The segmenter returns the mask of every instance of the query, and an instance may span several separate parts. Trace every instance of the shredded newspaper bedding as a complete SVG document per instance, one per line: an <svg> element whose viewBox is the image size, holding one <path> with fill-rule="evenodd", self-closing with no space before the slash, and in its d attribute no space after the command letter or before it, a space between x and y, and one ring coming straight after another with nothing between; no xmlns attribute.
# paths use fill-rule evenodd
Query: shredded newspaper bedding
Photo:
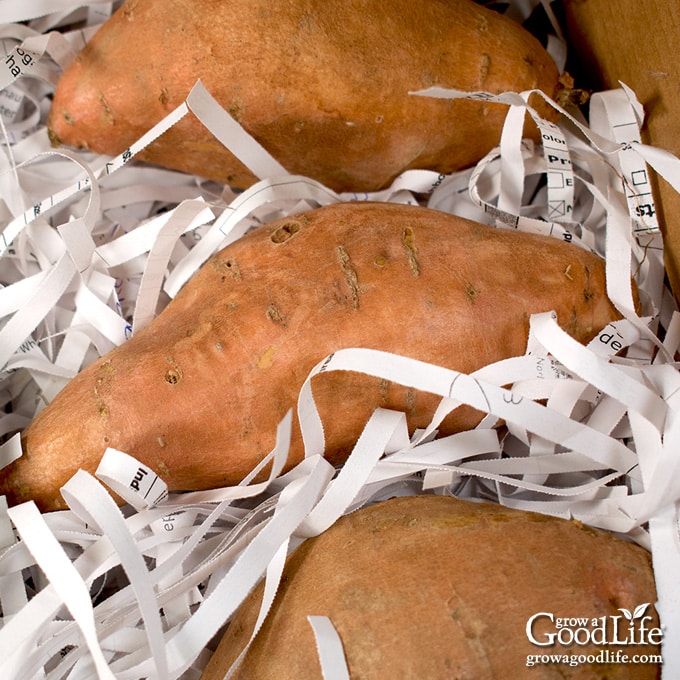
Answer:
<svg viewBox="0 0 680 680"><path fill-rule="evenodd" d="M199 81L180 107L119 156L112 158L50 146L44 121L59 73L119 3L34 0L0 3L1 38L6 56L0 71L0 399L0 467L21 455L19 433L79 370L147 325L209 256L256 226L301 210L341 201L376 200L424 205L502 228L547 233L606 257L608 294L624 319L605 327L586 348L565 335L550 312L532 317L526 355L494 364L469 375L372 350L340 348L311 372L296 405L309 451L323 450L323 426L315 407L310 378L319 370L357 370L438 394L443 400L430 426L409 437L404 414L377 409L346 464L337 469L315 454L282 475L291 423L290 414L280 423L276 446L260 466L273 462L268 481L253 483L256 472L237 486L182 494L167 491L161 475L121 451L107 450L96 475L81 471L62 489L69 510L42 514L31 501L11 508L0 498L0 678L194 678L200 676L214 640L245 596L263 576L269 584L260 615L266 615L287 553L301 541L328 528L341 515L378 500L400 494L431 493L483 500L577 520L627 538L652 551L663 631L664 678L680 677L680 552L676 507L680 494L680 378L675 361L680 335L676 303L664 280L663 241L649 187L649 171L655 171L680 191L680 161L666 151L641 144L639 133L645 114L630 87L592 94L587 121L578 109L562 109L559 125L541 119L527 104L529 93L464 93L433 88L411 96L495 98L509 108L500 146L473 168L446 176L423 170L405 172L386 190L372 194L338 194L308 177L291 176L224 111ZM195 177L137 163L136 153L191 111L262 179L242 193ZM475 430L435 439L439 419L461 403L489 414ZM344 668L330 620L311 619L326 678ZM531 116L541 131L541 145L521 139L525 116ZM554 35L548 43L559 63L564 61L564 46ZM630 279L631 271L639 287L642 309L636 314ZM521 18L537 3L517 3L508 10ZM119 509L106 488L117 491L128 503ZM494 426L500 418L507 423L502 437Z"/></svg>

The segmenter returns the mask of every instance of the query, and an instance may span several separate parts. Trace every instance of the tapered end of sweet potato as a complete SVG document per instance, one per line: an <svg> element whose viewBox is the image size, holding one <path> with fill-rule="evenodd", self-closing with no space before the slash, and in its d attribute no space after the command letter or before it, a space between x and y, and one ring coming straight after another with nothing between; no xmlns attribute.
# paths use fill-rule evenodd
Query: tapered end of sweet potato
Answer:
<svg viewBox="0 0 680 680"><path fill-rule="evenodd" d="M77 467L64 470L59 464L47 465L41 463L46 455L49 459L51 455L67 457L68 453L59 451L53 448L59 444L55 441L39 451L37 464L32 455L26 451L25 442L21 442L24 451L21 457L11 464L0 470L0 495L4 495L10 507L29 501L34 501L42 513L66 508L66 504L59 490L76 471ZM60 439L57 435L54 439Z"/></svg>
<svg viewBox="0 0 680 680"><path fill-rule="evenodd" d="M131 109L119 111L108 101L117 88L126 87L124 82L117 83L117 75L108 68L109 56L106 52L107 46L96 40L87 45L63 73L56 90L47 123L48 134L53 146L63 145L90 150L96 153L115 155L122 152L137 138L147 131L151 119L148 111L144 113L142 122L136 122ZM162 118L162 110L157 117Z"/></svg>
<svg viewBox="0 0 680 680"><path fill-rule="evenodd" d="M64 407L66 411L47 409L37 415L29 426L22 434L21 444L23 453L17 460L0 470L0 495L5 495L10 507L28 501L34 501L41 511L46 512L67 508L59 489L81 468L93 473L106 449L106 443L98 431L96 418L91 418L86 422L68 422L80 418L76 414L91 396L85 386L86 381L80 375L72 380L72 387L65 392ZM64 420L66 413L71 414Z"/></svg>

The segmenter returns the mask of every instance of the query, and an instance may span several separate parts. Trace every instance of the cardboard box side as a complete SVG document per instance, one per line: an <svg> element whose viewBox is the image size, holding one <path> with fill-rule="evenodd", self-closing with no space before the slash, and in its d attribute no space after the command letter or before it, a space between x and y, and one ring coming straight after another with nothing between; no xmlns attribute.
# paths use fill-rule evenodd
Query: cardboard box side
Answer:
<svg viewBox="0 0 680 680"><path fill-rule="evenodd" d="M674 11L677 7L673 0L622 0L616 3L609 0L564 0L565 24L571 50L569 68L575 78L577 87L596 90L617 88L622 81L634 90L646 111L646 122L642 132L643 142L665 149L680 157L680 59L678 54L680 38L680 20ZM664 236L666 267L670 284L676 298L680 300L680 195L662 178L651 172L659 222Z"/></svg>

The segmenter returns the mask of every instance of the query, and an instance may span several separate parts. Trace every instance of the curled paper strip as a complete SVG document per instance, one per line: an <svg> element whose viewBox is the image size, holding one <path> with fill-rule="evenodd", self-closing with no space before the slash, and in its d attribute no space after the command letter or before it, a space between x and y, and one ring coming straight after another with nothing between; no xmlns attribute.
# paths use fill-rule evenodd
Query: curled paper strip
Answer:
<svg viewBox="0 0 680 680"><path fill-rule="evenodd" d="M50 148L43 118L57 73L111 11L112 3L0 2L7 61L0 79L0 118L4 142L0 156L0 416L0 464L8 464L20 454L20 430L83 367L145 326L212 254L258 225L303 209L341 201L384 201L417 204L476 219L492 226L545 233L593 251L606 258L608 292L624 318L602 329L586 348L576 344L561 331L550 314L533 317L525 355L486 366L470 376L362 348L340 348L314 371L355 370L434 392L442 400L430 425L408 437L405 414L377 409L345 464L336 471L323 459L324 439L309 378L297 402L307 454L303 463L283 474L291 428L291 413L280 423L276 446L241 485L182 494L168 491L160 474L120 451L108 450L95 477L81 471L63 488L70 510L41 516L32 503L10 508L0 499L0 650L0 677L197 678L217 636L256 581L266 579L256 631L271 607L287 554L305 539L327 529L340 515L393 495L420 493L454 494L577 520L617 533L652 550L664 634L664 680L680 676L680 548L677 507L680 496L680 379L675 358L680 344L680 319L673 296L664 284L663 243L653 199L645 186L654 170L680 190L680 160L639 142L644 112L629 87L594 95L588 120L551 102L562 117L557 125L541 119L527 104L529 93L470 93L433 89L410 96L482 98L505 103L508 113L500 144L474 167L448 176L425 170L408 170L382 191L363 195L335 193L312 178L291 175L223 110L199 82L182 104L116 158ZM191 111L262 180L244 192L137 163L137 154ZM341 644L332 634L332 622L310 613L324 675L342 677ZM485 415L476 429L437 439L440 419L463 403L475 406ZM540 128L540 145L521 139L526 116ZM633 304L631 273L640 291L640 309ZM272 466L266 481L252 482L270 461ZM80 24L72 30L62 24L72 12ZM107 488L126 502L116 507Z"/></svg>
<svg viewBox="0 0 680 680"><path fill-rule="evenodd" d="M155 506L162 502L167 497L168 491L167 486L156 473L127 454L110 447L105 453L96 471L96 476L102 480L128 503L138 509Z"/></svg>

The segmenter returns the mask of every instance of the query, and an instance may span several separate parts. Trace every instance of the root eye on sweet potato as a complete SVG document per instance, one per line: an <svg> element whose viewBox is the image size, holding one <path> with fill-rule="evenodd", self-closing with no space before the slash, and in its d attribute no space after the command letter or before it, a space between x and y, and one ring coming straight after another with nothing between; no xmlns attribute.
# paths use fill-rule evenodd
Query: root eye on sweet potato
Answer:
<svg viewBox="0 0 680 680"><path fill-rule="evenodd" d="M301 386L315 365L333 352L346 347L365 347L396 353L468 373L494 361L525 353L530 314L554 310L562 327L579 341L587 341L618 315L606 296L604 264L596 255L553 238L493 228L431 209L394 203L339 203L305 212L258 228L211 257L149 326L78 374L23 432L24 456L0 473L0 490L13 503L33 497L44 510L60 507L59 489L80 467L94 472L107 446L123 450L161 473L171 490L199 489L237 483L274 447L277 424L296 403ZM427 426L440 399L435 396L353 372L333 372L317 375L311 383L325 429L328 459L342 463L376 406L406 412L410 428ZM452 412L440 426L442 435L477 424L480 414L462 407ZM289 464L297 463L303 455L301 436L295 420Z"/></svg>
<svg viewBox="0 0 680 680"><path fill-rule="evenodd" d="M537 88L554 97L559 89L560 76L552 58L532 35L513 21L470 0L330 0L251 1L243 4L227 0L128 0L95 35L65 71L57 87L48 126L54 143L87 148L99 153L118 155L183 101L199 78L221 105L290 172L314 178L337 191L369 191L382 188L406 168L424 168L446 173L472 165L498 143L506 109L504 105L460 100L444 101L407 94L433 85L467 91L522 91ZM141 159L242 188L252 184L256 177L191 114L145 149ZM548 115L541 99L531 100Z"/></svg>

